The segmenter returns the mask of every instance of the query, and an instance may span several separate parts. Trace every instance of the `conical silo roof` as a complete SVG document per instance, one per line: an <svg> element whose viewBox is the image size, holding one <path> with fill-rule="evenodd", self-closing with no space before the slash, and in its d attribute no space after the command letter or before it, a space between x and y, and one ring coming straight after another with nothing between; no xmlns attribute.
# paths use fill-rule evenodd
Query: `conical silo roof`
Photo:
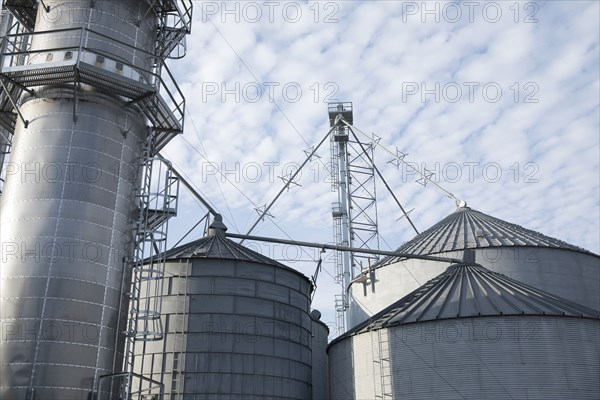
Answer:
<svg viewBox="0 0 600 400"><path fill-rule="evenodd" d="M286 266L221 235L212 235L169 250L166 254L167 259L195 258L220 259L246 261L276 266L286 268L290 268Z"/></svg>
<svg viewBox="0 0 600 400"><path fill-rule="evenodd" d="M451 214L397 249L398 252L420 255L427 255L451 251L458 251L466 249L521 246L526 247L536 247L557 248L571 250L593 254L586 250L521 226L516 224L510 223L465 206L459 208ZM378 265L389 264L398 261L398 257L391 256L383 259Z"/></svg>
<svg viewBox="0 0 600 400"><path fill-rule="evenodd" d="M384 327L420 322L450 319L488 316L533 315L579 317L596 319L600 318L600 311L594 310L517 281L506 276L489 270L478 264L472 263L452 264L446 271L419 288L349 331L345 335L350 335Z"/></svg>

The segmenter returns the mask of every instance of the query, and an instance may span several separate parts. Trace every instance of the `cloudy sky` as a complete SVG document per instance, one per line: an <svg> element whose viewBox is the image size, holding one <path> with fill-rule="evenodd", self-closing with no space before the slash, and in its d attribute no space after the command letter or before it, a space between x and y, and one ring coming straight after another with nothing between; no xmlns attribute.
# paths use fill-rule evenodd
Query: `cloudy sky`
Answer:
<svg viewBox="0 0 600 400"><path fill-rule="evenodd" d="M171 143L164 152L223 216L231 232L246 233L259 215L254 209L269 203L283 186L280 176L286 176L306 159L305 151L320 141L328 131L327 101L353 101L355 126L364 132L382 137L375 155L376 162L394 192L421 231L455 210L455 202L431 186L415 183L417 176L388 162L391 158L385 149L407 153L405 160L435 173L431 179L476 209L599 253L600 249L599 128L599 1L478 2L453 3L442 2L361 1L199 2L194 2L194 24L186 58L169 63L187 99L186 132ZM252 234L319 242L332 242L331 203L337 200L331 189L327 167L330 157L328 140L294 185L277 203ZM382 249L392 250L415 235L381 182L377 182L379 224ZM319 252L278 245L247 243L252 247L309 275L313 275ZM333 295L339 292L334 280L330 253L320 276L314 306L322 310L326 322L334 321ZM179 217L170 225L171 241L175 242L207 212L182 190ZM203 233L197 228L186 240L197 239Z"/></svg>

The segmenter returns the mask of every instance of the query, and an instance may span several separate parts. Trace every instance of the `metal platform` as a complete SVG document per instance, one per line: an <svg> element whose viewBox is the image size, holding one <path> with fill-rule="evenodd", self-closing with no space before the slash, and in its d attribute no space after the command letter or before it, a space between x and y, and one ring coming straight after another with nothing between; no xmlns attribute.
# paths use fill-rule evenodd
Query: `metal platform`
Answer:
<svg viewBox="0 0 600 400"><path fill-rule="evenodd" d="M11 93L12 103L6 94L0 97L0 124L12 133L17 116L13 112L12 102L16 102L20 95L20 90L26 88L35 91L35 87L65 84L77 85L82 84L89 85L106 94L120 96L139 106L153 127L155 148L154 154L158 153L173 137L182 132L185 112L185 99L169 70L162 60L156 61L161 65L152 71L145 70L130 64L114 59L111 55L82 45L90 37L103 35L88 29L71 29L64 32L80 31L80 46L44 49L45 50L3 53L2 56L23 56L25 65L1 66L0 75L6 85L10 85L15 91ZM58 31L37 32L33 35L54 34ZM18 36L31 34L7 35L14 40Z"/></svg>
<svg viewBox="0 0 600 400"><path fill-rule="evenodd" d="M339 115L350 124L353 125L353 117L352 102L339 102L335 103L328 103L328 110L330 125L332 128L335 124L335 118Z"/></svg>

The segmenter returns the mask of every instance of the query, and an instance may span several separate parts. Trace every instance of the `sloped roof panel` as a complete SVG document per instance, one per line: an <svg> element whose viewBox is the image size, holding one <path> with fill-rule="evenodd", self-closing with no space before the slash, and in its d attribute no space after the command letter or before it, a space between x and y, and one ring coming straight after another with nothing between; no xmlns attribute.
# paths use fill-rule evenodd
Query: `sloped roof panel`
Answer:
<svg viewBox="0 0 600 400"><path fill-rule="evenodd" d="M567 249L593 254L586 250L513 223L507 222L467 207L459 207L456 211L403 245L398 248L398 252L420 255L429 255L451 251L506 246L517 246L540 247ZM383 259L377 266L398 262L399 257L390 256Z"/></svg>
<svg viewBox="0 0 600 400"><path fill-rule="evenodd" d="M517 281L506 276L489 270L478 264L472 263L450 265L446 271L343 335L347 336L384 327L420 322L469 317L512 315L534 315L580 317L596 319L600 319L600 311L594 310Z"/></svg>

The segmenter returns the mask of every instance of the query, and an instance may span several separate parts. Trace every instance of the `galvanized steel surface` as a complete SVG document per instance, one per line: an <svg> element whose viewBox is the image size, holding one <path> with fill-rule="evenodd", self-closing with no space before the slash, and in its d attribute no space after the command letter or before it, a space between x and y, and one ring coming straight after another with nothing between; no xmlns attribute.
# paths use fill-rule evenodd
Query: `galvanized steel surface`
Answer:
<svg viewBox="0 0 600 400"><path fill-rule="evenodd" d="M466 207L461 208L402 246L397 251L414 252L419 255L430 254L452 258L462 258L464 249L473 249L477 262L489 269L524 283L594 309L600 309L600 257L588 251L511 223L506 222ZM376 266L367 279L352 282L349 289L351 300L348 320L350 328L355 326L401 298L444 271L449 263L393 257L386 258Z"/></svg>
<svg viewBox="0 0 600 400"><path fill-rule="evenodd" d="M550 315L596 319L600 319L600 312L521 283L505 276L488 270L480 265L472 263L451 265L446 271L346 333L343 337L385 327L428 321L483 316L522 315Z"/></svg>
<svg viewBox="0 0 600 400"><path fill-rule="evenodd" d="M199 247L208 250L190 258L171 259L167 262L163 315L166 335L164 341L147 343L145 350L141 349L135 364L152 378L165 384L165 399L214 399L218 398L269 399L309 399L311 395L311 321L309 307L311 286L308 279L292 269L280 267L276 262L259 263L255 261L256 254L250 250L240 251L242 246L221 237L214 236L200 241L208 246ZM198 242L194 242L193 248L198 248Z"/></svg>
<svg viewBox="0 0 600 400"><path fill-rule="evenodd" d="M504 247L475 249L477 262L492 271L500 273L541 290L543 290L593 309L600 309L600 256L556 248L534 247ZM349 316L350 326L354 326L380 311L445 271L449 264L445 263L407 259L375 269L370 280L365 283L353 282L350 287L352 302ZM443 253L447 256L460 257L461 252Z"/></svg>
<svg viewBox="0 0 600 400"><path fill-rule="evenodd" d="M329 365L327 351L329 329L327 325L315 317L315 309L311 314L312 321L311 338L312 362L312 400L328 400L329 385L328 383L329 377Z"/></svg>
<svg viewBox="0 0 600 400"><path fill-rule="evenodd" d="M455 320L435 321L396 326L358 334L334 343L329 347L330 367L330 400L373 400L384 393L386 399L428 400L432 399L557 400L571 399L594 400L600 398L600 349L600 320L551 316L504 316L495 317L464 318ZM387 351L380 355L379 350L381 344ZM381 339L380 333L385 333L388 337Z"/></svg>
<svg viewBox="0 0 600 400"><path fill-rule="evenodd" d="M443 273L332 342L328 348L330 360L330 391L331 399L491 399L595 399L600 397L600 384L596 378L600 373L600 312L557 297L487 270L479 265L465 263L451 266Z"/></svg>
<svg viewBox="0 0 600 400"><path fill-rule="evenodd" d="M215 235L203 238L167 251L166 257L171 259L182 258L209 258L248 261L278 266L288 269L290 268L263 255L220 235Z"/></svg>
<svg viewBox="0 0 600 400"><path fill-rule="evenodd" d="M137 163L146 130L144 118L135 110L117 99L96 93L89 86L77 91L79 99L74 117L73 87L57 86L36 89L37 97L25 99L21 111L30 122L27 130L20 121L17 125L11 160L14 168L7 181L1 204L1 231L2 243L1 289L3 337L0 343L0 398L23 399L34 394L36 399L85 399L99 375L113 372L121 367L123 339L120 334L126 318L122 293L128 279L124 269L124 260L130 253L135 190L138 185ZM54 12L48 14L40 7L35 31L90 26L150 51L149 40L156 31L155 14L149 12L138 26L126 9L134 9L144 15L148 5L145 1L129 0L112 3L119 7L106 7L109 2L98 2L103 12L97 13L90 9L90 2L71 2L45 0ZM125 51L118 46L98 42L106 51L147 66L153 61ZM52 45L71 45L69 38L56 33ZM33 48L43 48L50 43L33 40Z"/></svg>
<svg viewBox="0 0 600 400"><path fill-rule="evenodd" d="M417 254L435 254L458 250L477 248L504 247L514 246L527 247L545 247L566 249L590 253L586 250L540 233L499 219L467 207L459 207L456 211L403 245L398 248L398 252ZM377 266L398 262L399 258L391 256L384 259Z"/></svg>

